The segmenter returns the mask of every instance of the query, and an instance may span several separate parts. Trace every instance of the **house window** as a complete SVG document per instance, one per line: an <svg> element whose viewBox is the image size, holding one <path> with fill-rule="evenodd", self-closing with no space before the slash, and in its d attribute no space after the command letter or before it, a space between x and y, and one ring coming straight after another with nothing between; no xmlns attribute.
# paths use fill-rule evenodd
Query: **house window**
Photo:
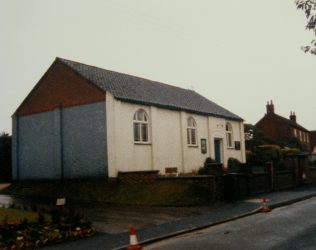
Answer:
<svg viewBox="0 0 316 250"><path fill-rule="evenodd" d="M187 121L187 141L188 145L197 146L197 128L196 123L193 117L189 117Z"/></svg>
<svg viewBox="0 0 316 250"><path fill-rule="evenodd" d="M304 136L304 141L307 143L308 142L307 137L308 139L308 135L305 131Z"/></svg>
<svg viewBox="0 0 316 250"><path fill-rule="evenodd" d="M230 123L226 123L226 135L227 147L229 148L233 148L233 132L232 127Z"/></svg>
<svg viewBox="0 0 316 250"><path fill-rule="evenodd" d="M297 131L294 127L294 137L297 137Z"/></svg>
<svg viewBox="0 0 316 250"><path fill-rule="evenodd" d="M139 110L134 114L133 121L134 140L135 143L148 143L149 139L148 138L148 124L149 120L147 115L145 111L143 110Z"/></svg>

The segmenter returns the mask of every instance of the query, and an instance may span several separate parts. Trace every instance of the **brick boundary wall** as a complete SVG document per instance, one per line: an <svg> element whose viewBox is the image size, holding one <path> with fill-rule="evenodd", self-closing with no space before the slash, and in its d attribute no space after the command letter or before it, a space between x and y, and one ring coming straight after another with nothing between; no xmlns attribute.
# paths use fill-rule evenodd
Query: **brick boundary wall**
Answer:
<svg viewBox="0 0 316 250"><path fill-rule="evenodd" d="M159 170L155 171L140 171L122 172L118 172L118 181L124 183L134 184L139 183L153 183L158 177Z"/></svg>
<svg viewBox="0 0 316 250"><path fill-rule="evenodd" d="M302 182L299 167L290 167L284 170L275 170L272 164L265 167L265 171L261 173L230 173L219 175L209 175L187 176L159 176L159 171L147 171L125 172L119 172L119 181L126 183L141 183L168 182L177 183L182 186L185 183L196 185L200 185L208 190L212 201L225 199L234 200L251 195L293 188ZM312 168L308 174L308 181L316 181L316 168Z"/></svg>

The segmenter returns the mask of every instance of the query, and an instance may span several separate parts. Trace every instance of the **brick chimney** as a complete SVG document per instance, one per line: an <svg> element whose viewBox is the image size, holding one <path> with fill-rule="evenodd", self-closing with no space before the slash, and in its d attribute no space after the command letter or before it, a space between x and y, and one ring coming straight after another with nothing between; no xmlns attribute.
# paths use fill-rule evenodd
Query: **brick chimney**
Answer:
<svg viewBox="0 0 316 250"><path fill-rule="evenodd" d="M292 112L291 110L290 116L290 120L294 122L295 124L296 122L296 116L295 112Z"/></svg>
<svg viewBox="0 0 316 250"><path fill-rule="evenodd" d="M266 107L267 113L268 114L274 114L274 105L272 101L271 99L270 104L268 100Z"/></svg>

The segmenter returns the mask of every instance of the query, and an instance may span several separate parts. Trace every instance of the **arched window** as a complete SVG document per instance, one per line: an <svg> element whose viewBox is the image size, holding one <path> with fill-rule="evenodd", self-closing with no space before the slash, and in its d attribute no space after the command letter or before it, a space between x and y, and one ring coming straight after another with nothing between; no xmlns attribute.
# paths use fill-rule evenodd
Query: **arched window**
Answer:
<svg viewBox="0 0 316 250"><path fill-rule="evenodd" d="M141 110L136 111L133 118L133 124L134 138L134 142L145 143L149 142L148 137L148 124L149 120L147 115L145 111L140 109Z"/></svg>
<svg viewBox="0 0 316 250"><path fill-rule="evenodd" d="M227 147L229 148L233 148L233 132L232 127L230 123L226 123L226 135Z"/></svg>
<svg viewBox="0 0 316 250"><path fill-rule="evenodd" d="M187 141L188 145L192 145L196 146L197 144L197 128L196 123L193 117L189 117L187 121Z"/></svg>

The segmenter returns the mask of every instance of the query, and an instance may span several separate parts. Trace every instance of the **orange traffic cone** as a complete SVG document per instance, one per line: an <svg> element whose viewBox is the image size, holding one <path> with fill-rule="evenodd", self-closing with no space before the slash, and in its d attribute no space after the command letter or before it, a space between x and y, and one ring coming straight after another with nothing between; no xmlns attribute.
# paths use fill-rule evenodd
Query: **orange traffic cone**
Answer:
<svg viewBox="0 0 316 250"><path fill-rule="evenodd" d="M262 198L262 204L261 211L264 212L270 212L271 210L267 204L267 200L268 202L267 198Z"/></svg>
<svg viewBox="0 0 316 250"><path fill-rule="evenodd" d="M128 247L127 246L127 250L137 250L142 249L142 246L138 244L138 242L135 232L135 230L132 226L130 229L130 243Z"/></svg>

